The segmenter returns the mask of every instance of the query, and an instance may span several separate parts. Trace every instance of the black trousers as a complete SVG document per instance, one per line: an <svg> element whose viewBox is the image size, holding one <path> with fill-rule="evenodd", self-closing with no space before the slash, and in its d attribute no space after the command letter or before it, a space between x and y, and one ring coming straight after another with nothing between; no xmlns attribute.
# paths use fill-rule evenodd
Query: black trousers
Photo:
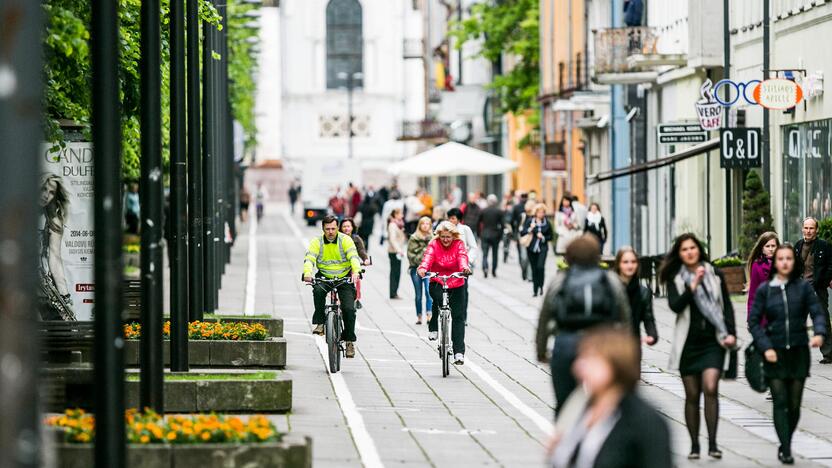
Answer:
<svg viewBox="0 0 832 468"><path fill-rule="evenodd" d="M337 289L338 296L344 324L344 329L342 335L342 339L346 341L356 341L355 329L356 315L355 302L356 294L355 285L346 283L340 285ZM313 287L313 297L315 310L313 317L313 325L324 324L326 320L325 309L329 292L331 289L319 284Z"/></svg>
<svg viewBox="0 0 832 468"><path fill-rule="evenodd" d="M499 249L500 238L490 238L482 237L483 259L483 271L488 272L489 266L488 258L490 250L492 259L491 270L492 274L496 275L496 269L498 265Z"/></svg>
<svg viewBox="0 0 832 468"><path fill-rule="evenodd" d="M465 333L465 311L463 307L466 294L463 287L449 289L449 304L451 311L451 335L453 350L454 354L459 353L465 354L465 345L464 341ZM442 285L431 281L429 289L433 301L431 319L428 324L428 331L438 331L439 310L442 304Z"/></svg>
<svg viewBox="0 0 832 468"><path fill-rule="evenodd" d="M544 245L539 252L533 252L530 248L528 251L529 260L531 268L534 291L538 291L542 292L543 290L545 278L545 266L547 254L547 247L549 246Z"/></svg>
<svg viewBox="0 0 832 468"><path fill-rule="evenodd" d="M401 264L402 262L395 253L388 253L390 265L389 288L389 297L392 298L398 296L398 290L400 281L401 273Z"/></svg>
<svg viewBox="0 0 832 468"><path fill-rule="evenodd" d="M556 407L555 411L557 416L565 401L578 385L572 371L572 366L575 360L577 351L577 346L580 340L580 336L576 333L560 333L556 336L550 363L551 372L556 401Z"/></svg>
<svg viewBox="0 0 832 468"><path fill-rule="evenodd" d="M827 288L824 287L815 291L821 306L827 319L827 323L832 323L830 320L830 316L828 308L829 297ZM821 346L820 350L823 356L828 359L832 359L832 340L824 340L824 344Z"/></svg>

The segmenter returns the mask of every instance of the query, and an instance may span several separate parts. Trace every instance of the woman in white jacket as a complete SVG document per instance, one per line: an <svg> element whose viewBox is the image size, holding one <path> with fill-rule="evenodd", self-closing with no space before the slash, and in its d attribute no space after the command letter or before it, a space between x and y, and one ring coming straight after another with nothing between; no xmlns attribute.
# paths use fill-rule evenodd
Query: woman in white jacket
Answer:
<svg viewBox="0 0 832 468"><path fill-rule="evenodd" d="M555 215L555 230L557 234L557 240L555 250L556 255L563 255L569 243L577 237L581 235L583 226L581 224L578 215L572 205L571 196L565 195L562 199Z"/></svg>

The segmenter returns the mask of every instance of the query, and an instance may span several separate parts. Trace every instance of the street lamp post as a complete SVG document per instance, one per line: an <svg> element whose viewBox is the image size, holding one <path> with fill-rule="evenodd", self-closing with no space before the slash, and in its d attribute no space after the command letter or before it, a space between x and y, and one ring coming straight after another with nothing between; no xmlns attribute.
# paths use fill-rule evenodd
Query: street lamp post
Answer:
<svg viewBox="0 0 832 468"><path fill-rule="evenodd" d="M347 86L348 100L348 152L347 154L349 159L353 159L353 123L354 119L353 110L353 91L355 87L355 83L363 79L363 74L359 72L350 73L344 72L339 72L337 76L340 80L345 81Z"/></svg>

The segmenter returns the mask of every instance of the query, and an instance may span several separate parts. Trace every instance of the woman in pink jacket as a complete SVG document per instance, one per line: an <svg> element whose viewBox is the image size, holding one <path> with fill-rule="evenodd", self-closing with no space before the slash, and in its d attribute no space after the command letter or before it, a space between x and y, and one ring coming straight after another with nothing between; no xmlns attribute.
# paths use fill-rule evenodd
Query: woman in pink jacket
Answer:
<svg viewBox="0 0 832 468"><path fill-rule="evenodd" d="M417 274L422 278L429 271L445 276L460 272L467 274L471 273L468 261L468 255L464 244L456 227L448 221L443 221L436 227L434 239L426 247L422 261L417 270ZM452 324L451 336L454 355L454 363L461 366L464 362L465 345L464 340L465 332L464 289L465 279L459 278L452 278L447 280ZM429 340L437 340L439 309L442 304L442 284L439 279L432 278L428 289L433 300L431 318L428 324L429 332Z"/></svg>
<svg viewBox="0 0 832 468"><path fill-rule="evenodd" d="M776 233L769 231L760 235L747 260L747 273L749 279L747 305L747 313L750 317L750 314L757 289L760 285L769 282L773 255L780 243Z"/></svg>

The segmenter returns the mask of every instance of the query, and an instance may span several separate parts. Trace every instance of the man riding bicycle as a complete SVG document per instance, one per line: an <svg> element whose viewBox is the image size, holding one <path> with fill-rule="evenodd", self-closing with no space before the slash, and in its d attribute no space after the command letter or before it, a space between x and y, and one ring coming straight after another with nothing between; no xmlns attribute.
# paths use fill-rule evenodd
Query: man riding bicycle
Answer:
<svg viewBox="0 0 832 468"><path fill-rule="evenodd" d="M325 216L322 222L323 235L310 240L304 259L303 280L308 283L312 282L313 269L317 268L316 276L329 279L338 278L344 278L351 274L352 282L339 285L337 290L344 323L343 339L346 343L346 358L353 358L355 354L355 304L356 290L354 284L358 279L361 268L361 262L354 242L351 237L339 232L338 227L338 220L333 216ZM325 311L325 304L328 291L326 287L317 283L313 288L314 308L313 322L314 326L313 334L324 335Z"/></svg>
<svg viewBox="0 0 832 468"><path fill-rule="evenodd" d="M419 276L424 277L428 271L434 272L440 275L449 275L459 272L471 274L467 251L456 227L450 221L443 221L436 228L436 237L427 246L421 263L417 270ZM454 364L460 365L464 364L465 342L464 291L465 279L459 278L452 278L447 280L447 284L450 291L449 298L452 321L452 337L454 357ZM433 302L431 319L428 324L430 341L437 340L439 308L442 303L442 284L440 280L432 277L429 289Z"/></svg>

